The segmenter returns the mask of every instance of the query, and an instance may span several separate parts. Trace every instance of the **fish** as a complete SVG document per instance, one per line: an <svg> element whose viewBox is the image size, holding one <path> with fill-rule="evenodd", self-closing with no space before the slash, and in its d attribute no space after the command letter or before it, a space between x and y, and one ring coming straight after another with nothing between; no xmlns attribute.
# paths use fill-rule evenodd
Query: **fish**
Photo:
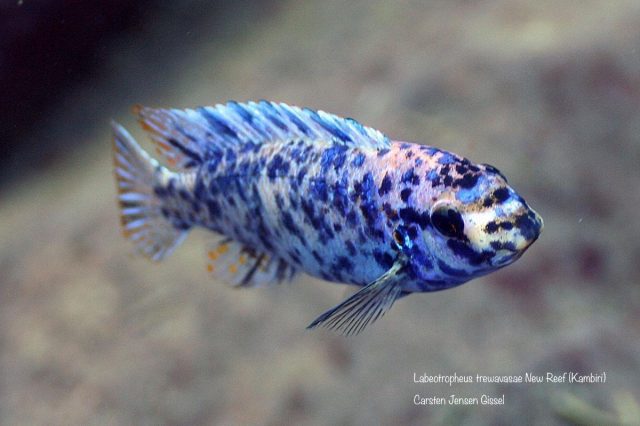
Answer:
<svg viewBox="0 0 640 426"><path fill-rule="evenodd" d="M446 290L504 267L519 259L543 231L543 220L508 183L503 173L489 164L476 164L461 156L429 145L392 140L381 132L356 121L321 111L263 100L258 102L234 102L190 109L169 109L138 106L134 110L143 129L148 133L162 164L143 150L125 128L113 121L113 157L122 232L139 253L157 262L168 257L194 227L203 227L215 234L206 250L208 274L235 287L258 287L290 281L301 272L326 281L357 286L358 291L312 321L308 328L325 327L346 335L355 335L385 314L397 300L410 294Z"/></svg>

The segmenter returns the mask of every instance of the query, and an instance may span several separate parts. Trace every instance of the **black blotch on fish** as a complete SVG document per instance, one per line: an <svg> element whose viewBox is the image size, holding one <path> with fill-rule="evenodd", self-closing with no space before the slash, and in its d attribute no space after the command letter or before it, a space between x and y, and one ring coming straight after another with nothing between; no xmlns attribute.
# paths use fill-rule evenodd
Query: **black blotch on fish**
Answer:
<svg viewBox="0 0 640 426"><path fill-rule="evenodd" d="M318 264L322 266L324 264L324 260L316 250L312 250L312 254L314 258L318 263Z"/></svg>
<svg viewBox="0 0 640 426"><path fill-rule="evenodd" d="M512 242L508 242L492 241L490 244L493 249L496 250L500 250L502 249L515 252L516 250L515 244Z"/></svg>
<svg viewBox="0 0 640 426"><path fill-rule="evenodd" d="M315 198L325 202L328 200L328 191L327 187L326 182L323 178L313 178L310 182L310 189Z"/></svg>
<svg viewBox="0 0 640 426"><path fill-rule="evenodd" d="M367 202L360 205L360 209L364 218L366 222L369 226L373 226L376 222L378 217L378 210L374 202Z"/></svg>
<svg viewBox="0 0 640 426"><path fill-rule="evenodd" d="M176 183L176 179L173 177L172 176L169 180L168 184L166 189L168 194L174 196L176 188L175 189Z"/></svg>
<svg viewBox="0 0 640 426"><path fill-rule="evenodd" d="M450 276L457 277L465 277L468 275L467 274L464 270L460 270L452 267L447 264L441 260L439 259L437 263L441 271Z"/></svg>
<svg viewBox="0 0 640 426"><path fill-rule="evenodd" d="M409 237L411 240L415 240L416 239L418 235L418 231L417 227L413 226L409 226L406 232Z"/></svg>
<svg viewBox="0 0 640 426"><path fill-rule="evenodd" d="M402 220L407 224L415 223L415 224L419 225L421 229L425 229L430 223L430 220L428 212L418 213L414 208L408 207L399 210L399 215Z"/></svg>
<svg viewBox="0 0 640 426"><path fill-rule="evenodd" d="M355 167L361 167L364 162L365 158L365 155L362 153L358 153L355 157L352 162L352 165Z"/></svg>
<svg viewBox="0 0 640 426"><path fill-rule="evenodd" d="M459 179L454 182L454 185L458 185L463 188L468 189L473 188L476 184L479 178L479 175L475 174L468 173L463 176L463 177Z"/></svg>
<svg viewBox="0 0 640 426"><path fill-rule="evenodd" d="M532 214L523 214L515 217L515 226L518 228L525 239L530 240L534 238L539 234L540 230L540 224L533 219Z"/></svg>
<svg viewBox="0 0 640 426"><path fill-rule="evenodd" d="M220 210L221 212L220 206L218 202L214 200L208 200L206 204L209 211L209 216L213 219L217 219L220 215Z"/></svg>
<svg viewBox="0 0 640 426"><path fill-rule="evenodd" d="M355 211L353 210L351 210L347 215L346 217L347 223L349 226L353 228L354 227L358 224L357 215Z"/></svg>
<svg viewBox="0 0 640 426"><path fill-rule="evenodd" d="M389 203L383 203L383 209L387 218L393 221L397 221L399 217L398 212L394 209L393 209Z"/></svg>
<svg viewBox="0 0 640 426"><path fill-rule="evenodd" d="M201 201L205 199L206 195L206 187L202 179L203 178L197 178L196 183L194 189L194 196L197 200Z"/></svg>
<svg viewBox="0 0 640 426"><path fill-rule="evenodd" d="M374 250L373 253L374 258L379 265L386 270L390 269L393 265L394 261L393 257L387 252L383 252L379 250Z"/></svg>
<svg viewBox="0 0 640 426"><path fill-rule="evenodd" d="M307 168L304 166L300 168L296 176L298 185L302 185L302 182L307 172Z"/></svg>
<svg viewBox="0 0 640 426"><path fill-rule="evenodd" d="M284 211L281 215L283 225L291 234L297 237L301 236L302 232L295 223L290 213L286 211Z"/></svg>
<svg viewBox="0 0 640 426"><path fill-rule="evenodd" d="M499 228L499 227L495 221L489 221L485 227L485 231L488 233L495 233Z"/></svg>
<svg viewBox="0 0 640 426"><path fill-rule="evenodd" d="M386 194L390 191L392 184L390 177L386 173L385 175L378 190L378 195L382 196Z"/></svg>
<svg viewBox="0 0 640 426"><path fill-rule="evenodd" d="M488 164L482 164L482 166L484 166L486 171L493 173L499 176L506 182L507 182L507 180L505 176L496 168L495 167Z"/></svg>
<svg viewBox="0 0 640 426"><path fill-rule="evenodd" d="M277 177L282 176L287 174L289 170L289 163L283 160L282 155L276 154L272 159L267 166L267 176L272 180Z"/></svg>
<svg viewBox="0 0 640 426"><path fill-rule="evenodd" d="M415 169L411 168L405 172L402 177L401 180L402 183L408 183L412 185L416 185L419 184L420 180L419 176L414 173L414 170Z"/></svg>
<svg viewBox="0 0 640 426"><path fill-rule="evenodd" d="M159 198L163 198L167 197L168 193L167 189L164 188L160 186L156 186L153 190L155 195L159 197Z"/></svg>
<svg viewBox="0 0 640 426"><path fill-rule="evenodd" d="M466 173L468 169L467 168L465 164L457 164L455 167L455 169L458 173L462 175Z"/></svg>
<svg viewBox="0 0 640 426"><path fill-rule="evenodd" d="M287 253L290 258L293 262L294 263L301 264L301 261L298 255L294 252L290 250Z"/></svg>
<svg viewBox="0 0 640 426"><path fill-rule="evenodd" d="M325 129L338 139L344 142L350 142L352 141L351 137L333 124L324 120L314 111L305 107L304 111L307 112L311 119L322 126Z"/></svg>
<svg viewBox="0 0 640 426"><path fill-rule="evenodd" d="M346 158L346 154L347 148L342 145L336 145L331 147L324 150L321 157L321 167L323 172L326 173L329 168L333 166L333 167L337 172L344 165Z"/></svg>
<svg viewBox="0 0 640 426"><path fill-rule="evenodd" d="M351 256L355 256L356 254L356 250L355 246L352 241L348 240L345 242L345 246L347 250Z"/></svg>
<svg viewBox="0 0 640 426"><path fill-rule="evenodd" d="M343 271L350 272L352 271L354 266L352 262L345 256L338 256L335 261L333 267L334 270L335 268L335 272L333 273L339 272L337 273L342 273Z"/></svg>
<svg viewBox="0 0 640 426"><path fill-rule="evenodd" d="M338 212L343 216L346 216L348 205L349 207L348 190L347 185L337 181L333 188L333 205Z"/></svg>
<svg viewBox="0 0 640 426"><path fill-rule="evenodd" d="M506 188L499 188L493 192L493 196L498 204L502 203L508 199L510 195L508 189Z"/></svg>
<svg viewBox="0 0 640 426"><path fill-rule="evenodd" d="M401 191L401 197L402 201L406 203L408 200L412 192L412 189L410 188L406 188Z"/></svg>
<svg viewBox="0 0 640 426"><path fill-rule="evenodd" d="M186 163L184 167L188 168L196 165L202 163L202 158L196 153L187 148L176 140L172 138L168 138L167 141L168 143L180 151L184 155L191 159L193 164L189 167Z"/></svg>
<svg viewBox="0 0 640 426"><path fill-rule="evenodd" d="M203 116L215 131L216 133L225 135L232 139L237 139L237 133L226 123L224 119L220 117L214 112L207 109L207 108L202 107L198 108L198 112Z"/></svg>
<svg viewBox="0 0 640 426"><path fill-rule="evenodd" d="M209 185L209 193L214 197L218 195L220 191L220 189L215 179L212 179Z"/></svg>
<svg viewBox="0 0 640 426"><path fill-rule="evenodd" d="M465 258L472 265L477 265L481 263L485 260L486 255L482 253L478 253L465 243L459 240L451 239L447 241L447 246L451 249L453 253L460 257Z"/></svg>

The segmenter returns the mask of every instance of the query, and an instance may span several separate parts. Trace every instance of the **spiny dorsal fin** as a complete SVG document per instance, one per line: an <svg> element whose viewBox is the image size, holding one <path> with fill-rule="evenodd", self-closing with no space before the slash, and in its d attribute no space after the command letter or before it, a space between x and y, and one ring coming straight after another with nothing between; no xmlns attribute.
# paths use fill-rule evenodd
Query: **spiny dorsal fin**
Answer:
<svg viewBox="0 0 640 426"><path fill-rule="evenodd" d="M397 299L402 296L401 282L402 276L401 271L406 262L399 258L390 269L377 279L364 287L352 296L333 308L327 311L314 320L307 328L325 327L340 332L345 335L354 335L359 333L370 323L375 321L386 313Z"/></svg>
<svg viewBox="0 0 640 426"><path fill-rule="evenodd" d="M226 104L219 104L213 107L202 107L195 109L159 109L140 107L137 111L141 123L144 129L149 131L159 153L165 156L170 166L182 169L187 169L201 164L213 151L230 148L236 149L248 145L258 145L271 142L286 142L292 140L305 140L311 142L331 142L351 146L376 149L382 149L390 147L390 141L384 134L374 129L364 126L355 120L319 111L266 101L241 103L231 101Z"/></svg>
<svg viewBox="0 0 640 426"><path fill-rule="evenodd" d="M226 239L212 245L207 252L207 270L215 277L235 287L256 287L279 283L285 281L290 281L298 270L282 259L255 250L231 239Z"/></svg>

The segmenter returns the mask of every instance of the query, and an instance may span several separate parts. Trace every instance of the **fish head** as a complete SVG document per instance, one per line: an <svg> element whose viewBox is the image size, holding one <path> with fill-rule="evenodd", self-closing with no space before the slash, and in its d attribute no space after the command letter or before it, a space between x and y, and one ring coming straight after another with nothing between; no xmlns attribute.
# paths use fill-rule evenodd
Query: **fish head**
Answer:
<svg viewBox="0 0 640 426"><path fill-rule="evenodd" d="M473 165L463 158L467 173L474 173L473 179L467 179L472 185L453 184L438 190L429 209L429 225L423 232L423 246L426 252L430 253L432 268L418 274L432 281L448 283L456 285L506 266L518 259L540 235L543 228L543 220L507 182L506 178L495 168L489 165Z"/></svg>
<svg viewBox="0 0 640 426"><path fill-rule="evenodd" d="M467 236L471 245L474 249L489 252L488 264L489 270L506 266L518 259L540 236L544 226L543 218L534 210L528 204L508 183L506 179L495 167L485 164L481 166L487 177L487 185L482 197L475 202L461 208L465 213L465 222L468 226Z"/></svg>

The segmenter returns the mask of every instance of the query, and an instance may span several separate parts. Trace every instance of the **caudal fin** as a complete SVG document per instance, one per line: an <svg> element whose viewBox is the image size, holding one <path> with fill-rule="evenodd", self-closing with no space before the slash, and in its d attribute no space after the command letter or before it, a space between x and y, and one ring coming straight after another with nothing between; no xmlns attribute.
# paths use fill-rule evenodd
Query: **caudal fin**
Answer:
<svg viewBox="0 0 640 426"><path fill-rule="evenodd" d="M161 166L144 151L138 145L128 132L120 125L113 121L114 140L113 145L114 173L116 178L120 211L120 219L122 227L123 235L134 243L138 252L155 261L161 260L172 252L186 235L186 231L175 228L163 215L161 211L161 201L154 192L154 186L159 184L164 174L172 173L165 168Z"/></svg>

